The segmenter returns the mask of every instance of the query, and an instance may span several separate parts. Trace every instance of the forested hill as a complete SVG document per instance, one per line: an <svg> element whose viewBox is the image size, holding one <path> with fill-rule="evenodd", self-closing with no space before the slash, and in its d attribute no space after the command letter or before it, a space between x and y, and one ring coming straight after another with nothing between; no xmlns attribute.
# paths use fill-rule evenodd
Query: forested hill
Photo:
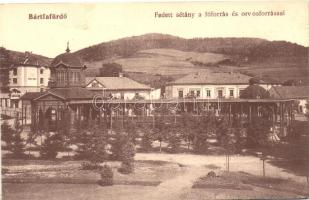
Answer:
<svg viewBox="0 0 309 200"><path fill-rule="evenodd" d="M279 56L307 56L308 48L288 42L282 41L268 41L263 39L253 38L200 38L186 39L170 35L162 34L145 34L145 35L129 37L117 40L102 43L85 48L80 50L75 53L85 61L89 62L102 60L117 56L124 57L128 57L135 54L136 52L147 49L158 49L162 48L167 49L172 49L184 51L203 52L219 53L229 55L235 55L241 57L246 57L252 60L257 60Z"/></svg>

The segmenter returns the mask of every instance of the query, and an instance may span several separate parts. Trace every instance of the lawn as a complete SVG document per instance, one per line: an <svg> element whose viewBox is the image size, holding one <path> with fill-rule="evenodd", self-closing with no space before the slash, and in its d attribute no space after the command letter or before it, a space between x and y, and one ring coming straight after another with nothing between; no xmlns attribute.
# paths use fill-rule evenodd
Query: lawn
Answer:
<svg viewBox="0 0 309 200"><path fill-rule="evenodd" d="M143 199L142 194L149 192L154 188L150 186L139 186L117 185L106 187L102 187L98 185L92 184L27 184L12 184L8 183L3 185L3 199L8 200L44 200L42 199L51 200L73 200L71 199L78 200L130 200L130 199L134 200Z"/></svg>
<svg viewBox="0 0 309 200"><path fill-rule="evenodd" d="M82 180L94 183L100 179L100 175L98 170L82 170L81 165L82 161L61 161L57 160L53 161L41 160L21 160L5 159L3 162L3 168L9 169L7 173L3 175L4 180L14 180L14 182L19 182L15 180L29 181L34 182L38 179L41 183L56 182L67 182L74 183L74 179L78 183L82 183ZM128 175L119 173L117 170L120 166L120 162L114 161L105 163L112 167L114 174L114 178L115 184L127 184L158 185L162 181L171 178L180 174L184 170L178 164L162 161L135 161L135 169L134 173Z"/></svg>

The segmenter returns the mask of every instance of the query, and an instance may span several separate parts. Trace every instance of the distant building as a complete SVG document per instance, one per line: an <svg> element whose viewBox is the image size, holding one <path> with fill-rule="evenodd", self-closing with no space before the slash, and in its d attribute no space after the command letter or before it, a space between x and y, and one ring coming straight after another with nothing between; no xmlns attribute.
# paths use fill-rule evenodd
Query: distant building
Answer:
<svg viewBox="0 0 309 200"><path fill-rule="evenodd" d="M297 100L298 102L298 111L302 113L306 113L308 112L307 107L308 102L309 104L309 86L284 86L276 87L277 86L273 87L269 90L270 95L272 98L281 99L288 99Z"/></svg>
<svg viewBox="0 0 309 200"><path fill-rule="evenodd" d="M148 86L137 82L121 75L119 76L121 77L86 77L86 88L91 91L94 91L107 97L110 97L118 99L128 99L130 100L135 98L139 98L148 99L153 98L155 97L151 97L151 93L152 89Z"/></svg>
<svg viewBox="0 0 309 200"><path fill-rule="evenodd" d="M198 72L183 77L173 82L167 84L166 89L166 98L189 98L191 97L204 99L227 98L239 98L240 94L245 88L249 86L249 81L252 77L239 73L217 72ZM267 82L261 80L259 85L268 90L270 89L273 83Z"/></svg>
<svg viewBox="0 0 309 200"><path fill-rule="evenodd" d="M49 85L52 88L58 88L77 87L81 87L84 85L85 81L85 77L83 72L86 68L86 67L78 57L71 53L69 47L67 47L66 52L57 56L52 60L51 67L51 77Z"/></svg>
<svg viewBox="0 0 309 200"><path fill-rule="evenodd" d="M11 107L17 108L21 107L20 97L24 94L28 92L42 92L46 90L50 76L50 70L47 63L42 63L37 59L28 53L24 60L11 66L9 73L9 85L8 85L10 93L9 92L10 99L10 103Z"/></svg>

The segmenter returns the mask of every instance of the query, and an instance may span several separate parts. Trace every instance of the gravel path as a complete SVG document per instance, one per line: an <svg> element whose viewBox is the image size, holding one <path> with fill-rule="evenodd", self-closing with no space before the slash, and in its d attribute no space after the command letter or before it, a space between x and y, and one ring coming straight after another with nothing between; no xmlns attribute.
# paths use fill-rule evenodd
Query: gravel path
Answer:
<svg viewBox="0 0 309 200"><path fill-rule="evenodd" d="M136 160L160 160L178 163L187 166L203 167L204 169L208 165L213 165L219 167L224 170L226 169L225 162L225 156L209 156L186 154L165 154L151 153L147 154L143 153L138 153L135 157ZM255 175L263 175L262 161L258 158L253 156L231 156L230 159L230 171L241 171L249 173ZM306 183L306 177L293 174L287 172L283 169L266 162L265 164L266 176L277 178L291 179L291 180L302 183Z"/></svg>

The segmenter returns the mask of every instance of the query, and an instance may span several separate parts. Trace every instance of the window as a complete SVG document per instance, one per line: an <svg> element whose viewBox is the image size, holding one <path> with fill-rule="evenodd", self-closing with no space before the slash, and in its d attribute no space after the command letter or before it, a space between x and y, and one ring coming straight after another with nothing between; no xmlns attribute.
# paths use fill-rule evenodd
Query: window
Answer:
<svg viewBox="0 0 309 200"><path fill-rule="evenodd" d="M99 84L96 82L92 82L91 87L95 87L93 88L99 87Z"/></svg>
<svg viewBox="0 0 309 200"><path fill-rule="evenodd" d="M17 78L13 78L13 84L17 84Z"/></svg>
<svg viewBox="0 0 309 200"><path fill-rule="evenodd" d="M178 96L179 98L183 98L183 90L178 90Z"/></svg>
<svg viewBox="0 0 309 200"><path fill-rule="evenodd" d="M240 89L239 92L239 96L241 96L244 90L245 89Z"/></svg>
<svg viewBox="0 0 309 200"><path fill-rule="evenodd" d="M40 69L40 74L43 74L44 73L44 69Z"/></svg>
<svg viewBox="0 0 309 200"><path fill-rule="evenodd" d="M229 95L230 97L234 97L234 91L235 90L231 89L229 91L230 94Z"/></svg>
<svg viewBox="0 0 309 200"><path fill-rule="evenodd" d="M206 90L206 97L210 98L211 96L211 90L207 89Z"/></svg>
<svg viewBox="0 0 309 200"><path fill-rule="evenodd" d="M16 76L17 74L17 68L14 68L13 71L13 75Z"/></svg>
<svg viewBox="0 0 309 200"><path fill-rule="evenodd" d="M223 91L224 90L220 89L218 91L218 98L222 98L223 96Z"/></svg>
<svg viewBox="0 0 309 200"><path fill-rule="evenodd" d="M40 78L40 84L44 84L44 78Z"/></svg>
<svg viewBox="0 0 309 200"><path fill-rule="evenodd" d="M199 97L200 97L200 90L197 90L196 92L196 96Z"/></svg>

